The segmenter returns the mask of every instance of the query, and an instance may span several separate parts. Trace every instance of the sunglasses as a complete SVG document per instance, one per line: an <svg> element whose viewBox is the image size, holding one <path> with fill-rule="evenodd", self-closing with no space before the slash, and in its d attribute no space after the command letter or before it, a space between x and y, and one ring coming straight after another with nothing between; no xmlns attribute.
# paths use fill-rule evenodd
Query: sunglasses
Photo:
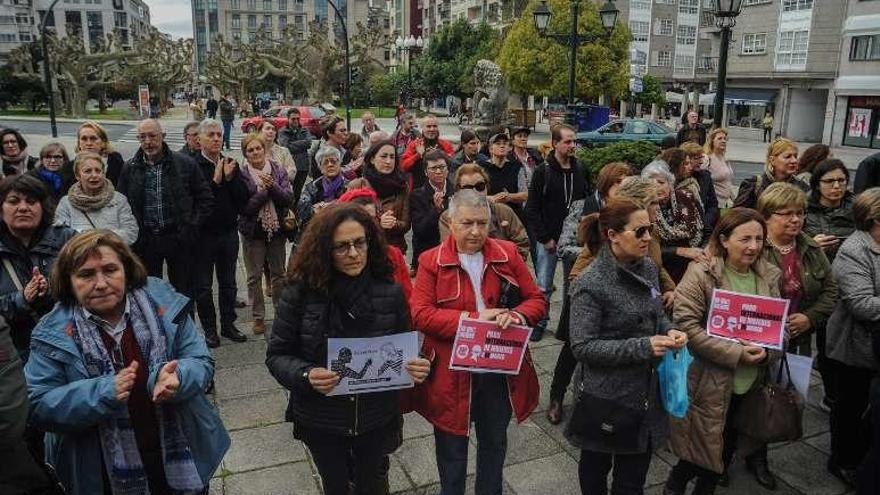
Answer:
<svg viewBox="0 0 880 495"><path fill-rule="evenodd" d="M474 184L462 185L458 188L461 189L473 189L480 192L484 192L485 191L487 187L487 183L485 181L481 181Z"/></svg>
<svg viewBox="0 0 880 495"><path fill-rule="evenodd" d="M633 232L636 238L641 239L645 237L645 235L650 233L651 227L650 225L644 225L629 231Z"/></svg>

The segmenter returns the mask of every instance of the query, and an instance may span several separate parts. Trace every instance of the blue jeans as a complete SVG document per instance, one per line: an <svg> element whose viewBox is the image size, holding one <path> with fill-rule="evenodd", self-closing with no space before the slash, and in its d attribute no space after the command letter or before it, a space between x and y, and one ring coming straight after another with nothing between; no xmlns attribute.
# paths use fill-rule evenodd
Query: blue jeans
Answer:
<svg viewBox="0 0 880 495"><path fill-rule="evenodd" d="M558 258L556 251L550 252L540 242L536 247L537 252L536 265L536 281L538 286L543 292L549 308L550 298L553 292L553 288L554 280ZM539 321L536 327L541 330L545 330L549 322L549 310L546 315Z"/></svg>
<svg viewBox="0 0 880 495"><path fill-rule="evenodd" d="M503 469L507 446L507 427L511 419L512 411L507 384L507 376L487 373L485 374L472 374L471 415L475 428L477 440L477 451L475 495L501 495L503 484ZM468 437L445 432L435 427L434 431L437 462L441 486L440 495L463 495L465 491L468 449Z"/></svg>
<svg viewBox="0 0 880 495"><path fill-rule="evenodd" d="M233 121L226 121L222 121L223 129L223 146L227 149L231 149L230 141Z"/></svg>

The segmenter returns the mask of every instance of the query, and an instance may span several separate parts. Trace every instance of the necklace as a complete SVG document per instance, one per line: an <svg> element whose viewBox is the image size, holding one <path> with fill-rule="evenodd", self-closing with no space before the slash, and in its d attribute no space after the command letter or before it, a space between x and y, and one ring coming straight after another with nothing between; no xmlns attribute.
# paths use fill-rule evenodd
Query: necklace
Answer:
<svg viewBox="0 0 880 495"><path fill-rule="evenodd" d="M789 254L796 246L796 241L789 244L785 246L780 246L776 244L768 237L767 240L770 245L780 252L780 254L785 255Z"/></svg>

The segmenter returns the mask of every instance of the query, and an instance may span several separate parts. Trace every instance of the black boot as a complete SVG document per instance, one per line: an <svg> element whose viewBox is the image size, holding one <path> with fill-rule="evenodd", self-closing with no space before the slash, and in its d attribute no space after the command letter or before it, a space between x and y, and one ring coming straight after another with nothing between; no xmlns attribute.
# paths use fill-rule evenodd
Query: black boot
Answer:
<svg viewBox="0 0 880 495"><path fill-rule="evenodd" d="M206 343L209 348L216 348L220 346L220 339L217 334L216 329L210 328L205 328L204 331L205 339Z"/></svg>
<svg viewBox="0 0 880 495"><path fill-rule="evenodd" d="M684 495L688 482L692 479L693 475L692 470L688 468L689 464L679 461L672 469L664 486L663 495Z"/></svg>
<svg viewBox="0 0 880 495"><path fill-rule="evenodd" d="M764 449L746 457L746 467L754 476L757 482L763 487L772 491L777 489L777 482L775 477L769 469L767 458L767 451Z"/></svg>
<svg viewBox="0 0 880 495"><path fill-rule="evenodd" d="M693 491L691 495L713 495L715 491L717 483L717 480L706 477L698 477Z"/></svg>
<svg viewBox="0 0 880 495"><path fill-rule="evenodd" d="M243 342L247 341L247 336L240 332L234 325L229 325L231 326L226 327L221 330L221 335L235 342Z"/></svg>

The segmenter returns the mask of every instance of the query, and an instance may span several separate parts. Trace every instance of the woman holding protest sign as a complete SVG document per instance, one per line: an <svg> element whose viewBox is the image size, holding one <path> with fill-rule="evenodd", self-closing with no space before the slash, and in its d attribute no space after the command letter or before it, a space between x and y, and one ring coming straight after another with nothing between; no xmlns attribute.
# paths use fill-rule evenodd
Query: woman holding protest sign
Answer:
<svg viewBox="0 0 880 495"><path fill-rule="evenodd" d="M597 254L587 270L571 283L571 351L579 363L575 379L579 393L574 411L564 433L569 441L581 450L579 473L581 491L584 495L606 493L609 472L614 465L612 494L641 493L654 449L664 444L667 436L667 416L661 403L655 366L666 351L686 346L688 336L674 328L666 315L660 295L658 268L648 256L652 225L648 211L629 199L610 199L598 214L587 217L587 249Z"/></svg>
<svg viewBox="0 0 880 495"><path fill-rule="evenodd" d="M766 231L764 219L754 210L743 208L731 208L719 221L710 240L710 250L715 256L709 260L691 263L685 275L677 287L674 308L674 322L688 334L690 351L695 358L689 370L689 389L690 407L684 419L671 418L671 448L680 459L666 482L665 493L670 495L683 494L688 481L697 478L694 494L712 494L737 449L743 454L752 454L757 450L759 455L746 455L747 468L757 475L759 483L771 489L775 486L775 480L768 470L765 455L760 455L761 445L735 429L734 418L745 394L760 382L769 362L767 349L744 341L734 341L708 335L705 327L715 288L746 294L780 298L780 270L761 257Z"/></svg>
<svg viewBox="0 0 880 495"><path fill-rule="evenodd" d="M338 337L376 337L409 331L411 327L403 290L392 280L392 268L387 256L387 245L378 223L357 204L338 204L325 207L309 222L291 263L287 284L282 292L268 346L266 363L273 376L292 393L285 418L294 423L294 436L304 442L311 452L328 495L349 495L351 478L354 482L356 495L387 494L387 473L384 467L384 456L400 446L401 417L397 391L331 396L326 395L340 382L340 374L327 364L327 339ZM416 384L422 382L428 374L430 363L425 359L413 358L406 361L405 368Z"/></svg>

